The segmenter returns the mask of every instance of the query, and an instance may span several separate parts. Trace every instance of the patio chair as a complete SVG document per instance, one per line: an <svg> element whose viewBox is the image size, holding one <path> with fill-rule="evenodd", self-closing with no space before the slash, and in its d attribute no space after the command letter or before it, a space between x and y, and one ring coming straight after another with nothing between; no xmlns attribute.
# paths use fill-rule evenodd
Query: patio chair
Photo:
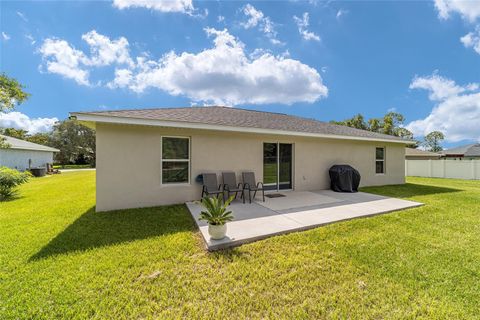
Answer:
<svg viewBox="0 0 480 320"><path fill-rule="evenodd" d="M222 172L223 188L224 192L228 193L227 194L227 198L229 198L231 193L235 193L235 199L240 191L241 194L241 198L243 199L243 203L245 203L244 188L243 190L242 183L237 183L236 178L236 174L233 172Z"/></svg>
<svg viewBox="0 0 480 320"><path fill-rule="evenodd" d="M217 177L216 173L205 173L201 175L203 176L202 196L201 194L202 200L205 194L207 196L214 195L218 197L221 195L223 199L224 192L220 185L217 181Z"/></svg>
<svg viewBox="0 0 480 320"><path fill-rule="evenodd" d="M255 200L255 198L257 191L262 191L262 194L263 202L265 202L264 187L263 183L261 182L256 182L255 176L254 172L244 172L242 173L243 183L243 188L244 190L248 190L249 198L249 200L250 204L252 199L251 194L252 190L254 193L253 197Z"/></svg>

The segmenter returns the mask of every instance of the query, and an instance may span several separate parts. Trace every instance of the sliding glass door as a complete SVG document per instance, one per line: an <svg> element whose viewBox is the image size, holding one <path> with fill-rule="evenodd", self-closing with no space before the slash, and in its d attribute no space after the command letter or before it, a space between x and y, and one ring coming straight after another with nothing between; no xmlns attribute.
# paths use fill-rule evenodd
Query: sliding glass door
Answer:
<svg viewBox="0 0 480 320"><path fill-rule="evenodd" d="M293 149L292 144L276 143L264 143L263 153L264 169L264 174L263 181L267 190L281 190L292 189Z"/></svg>

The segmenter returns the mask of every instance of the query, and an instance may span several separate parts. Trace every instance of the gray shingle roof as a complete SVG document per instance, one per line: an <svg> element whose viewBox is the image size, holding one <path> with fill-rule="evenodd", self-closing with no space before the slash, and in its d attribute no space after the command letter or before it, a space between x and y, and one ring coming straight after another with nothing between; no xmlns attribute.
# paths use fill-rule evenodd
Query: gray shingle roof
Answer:
<svg viewBox="0 0 480 320"><path fill-rule="evenodd" d="M57 149L42 145L15 138L3 135L0 135L0 137L4 138L6 143L9 145L9 148L14 149L30 150L41 151L59 152L59 150Z"/></svg>
<svg viewBox="0 0 480 320"><path fill-rule="evenodd" d="M480 143L476 143L478 144L471 144L457 147L442 151L441 153L445 155L462 155L468 157L480 157Z"/></svg>
<svg viewBox="0 0 480 320"><path fill-rule="evenodd" d="M110 111L86 112L75 112L71 115L92 115L114 117L144 119L181 122L237 127L279 130L294 132L356 137L407 142L411 140L401 139L403 138L333 124L312 119L305 118L278 113L265 112L229 107L211 106L213 107L194 107L172 108L138 109Z"/></svg>
<svg viewBox="0 0 480 320"><path fill-rule="evenodd" d="M418 149L409 148L405 148L405 155L408 156L436 156L440 157L441 155L438 153L436 153L424 150Z"/></svg>

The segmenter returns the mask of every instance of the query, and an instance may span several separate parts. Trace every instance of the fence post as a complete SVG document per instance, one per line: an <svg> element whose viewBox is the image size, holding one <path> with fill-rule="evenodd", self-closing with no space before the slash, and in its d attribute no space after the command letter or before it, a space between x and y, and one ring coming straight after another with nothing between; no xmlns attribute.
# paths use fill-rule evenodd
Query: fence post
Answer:
<svg viewBox="0 0 480 320"><path fill-rule="evenodd" d="M444 159L442 161L442 178L445 178L446 176L446 161L448 160Z"/></svg>
<svg viewBox="0 0 480 320"><path fill-rule="evenodd" d="M475 180L476 178L476 165L475 160L472 159L471 162L471 167L472 179Z"/></svg>
<svg viewBox="0 0 480 320"><path fill-rule="evenodd" d="M432 166L432 160L430 159L428 160L429 168L429 177L431 178L433 174L432 171L433 171Z"/></svg>

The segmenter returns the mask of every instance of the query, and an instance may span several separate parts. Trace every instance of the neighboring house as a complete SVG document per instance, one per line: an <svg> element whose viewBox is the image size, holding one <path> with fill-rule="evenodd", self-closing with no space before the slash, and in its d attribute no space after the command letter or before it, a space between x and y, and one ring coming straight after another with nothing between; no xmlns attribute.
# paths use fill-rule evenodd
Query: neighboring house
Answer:
<svg viewBox="0 0 480 320"><path fill-rule="evenodd" d="M473 160L480 159L480 143L476 143L478 144L472 144L449 149L441 151L442 157L446 158L447 159L460 160L464 159L465 160Z"/></svg>
<svg viewBox="0 0 480 320"><path fill-rule="evenodd" d="M4 166L22 171L23 171L29 168L40 167L45 167L47 163L53 163L53 154L60 151L54 148L30 142L7 136L0 135L10 147L6 148L0 148L0 166Z"/></svg>
<svg viewBox="0 0 480 320"><path fill-rule="evenodd" d="M361 172L361 186L376 185L403 184L405 180L405 145L413 142L401 138L284 114L225 107L189 107L95 112L72 112L71 116L96 129L97 164L96 211L171 204L200 199L201 187L196 178L202 173L214 172L235 171L240 182L241 171L254 171L258 181L264 182L270 190L313 190L328 189L330 185L328 169L335 164L349 164Z"/></svg>
<svg viewBox="0 0 480 320"><path fill-rule="evenodd" d="M423 150L410 148L405 148L405 159L408 160L436 160L440 159L441 155L441 154Z"/></svg>

